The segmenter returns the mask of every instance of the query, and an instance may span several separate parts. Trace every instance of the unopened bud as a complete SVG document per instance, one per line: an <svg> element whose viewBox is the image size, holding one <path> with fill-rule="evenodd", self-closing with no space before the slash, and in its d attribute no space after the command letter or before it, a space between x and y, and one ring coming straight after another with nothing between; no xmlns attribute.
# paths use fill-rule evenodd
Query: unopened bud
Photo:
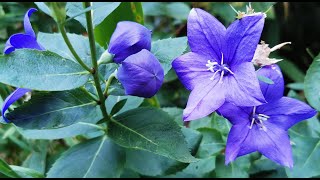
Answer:
<svg viewBox="0 0 320 180"><path fill-rule="evenodd" d="M112 62L114 55L110 53L106 50L101 56L98 61L99 66L101 64L106 64Z"/></svg>

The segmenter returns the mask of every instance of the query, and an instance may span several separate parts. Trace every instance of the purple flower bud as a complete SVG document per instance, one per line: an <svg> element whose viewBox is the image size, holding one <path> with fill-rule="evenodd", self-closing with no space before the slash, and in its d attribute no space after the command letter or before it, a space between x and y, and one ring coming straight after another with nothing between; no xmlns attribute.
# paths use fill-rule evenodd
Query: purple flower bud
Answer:
<svg viewBox="0 0 320 180"><path fill-rule="evenodd" d="M135 54L130 56L123 61L118 70L117 76L119 81L121 82L124 88L127 95L130 95L142 97L149 98L155 95L160 88L163 82L164 76L164 71L156 57L151 53L147 50L144 49L139 52Z"/></svg>
<svg viewBox="0 0 320 180"><path fill-rule="evenodd" d="M108 49L108 52L114 54L114 59L113 57L114 62L119 63L120 63L124 60L129 56L138 52L144 49L150 50L151 48L151 31L142 25L139 24L134 22L127 21L123 21L118 23L116 28L114 32L111 37L110 42Z"/></svg>

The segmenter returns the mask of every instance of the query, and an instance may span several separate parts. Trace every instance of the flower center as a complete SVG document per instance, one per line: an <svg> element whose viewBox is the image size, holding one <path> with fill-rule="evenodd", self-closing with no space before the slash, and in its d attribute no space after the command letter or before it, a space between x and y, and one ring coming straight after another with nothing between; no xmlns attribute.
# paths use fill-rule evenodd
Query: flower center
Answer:
<svg viewBox="0 0 320 180"><path fill-rule="evenodd" d="M251 118L251 124L249 128L250 129L252 129L254 123L255 124L257 125L261 128L259 129L265 131L268 129L264 126L263 121L269 120L268 119L271 117L263 114L256 114L256 106L254 106L253 111Z"/></svg>
<svg viewBox="0 0 320 180"><path fill-rule="evenodd" d="M207 61L206 67L208 67L207 71L208 70L212 72L213 72L213 74L211 78L210 79L210 80L214 80L215 76L219 73L220 73L220 76L219 83L222 83L222 80L223 76L230 74L229 73L233 75L234 73L230 70L228 65L227 64L223 64L223 53L221 53L222 55L221 64L216 63L218 62L213 62L210 60Z"/></svg>

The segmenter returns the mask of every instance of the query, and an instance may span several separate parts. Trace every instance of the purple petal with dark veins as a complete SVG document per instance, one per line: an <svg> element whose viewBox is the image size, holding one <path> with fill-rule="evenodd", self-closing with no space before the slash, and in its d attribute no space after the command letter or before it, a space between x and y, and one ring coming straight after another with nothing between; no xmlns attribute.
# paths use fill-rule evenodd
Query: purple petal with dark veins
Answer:
<svg viewBox="0 0 320 180"><path fill-rule="evenodd" d="M207 69L209 68L206 66L208 59L207 60L204 56L191 52L189 52L177 58L172 62L172 66L176 73L179 79L182 83L188 90L192 90L198 84L202 84L208 82L206 81L210 81L210 77L212 77L213 73Z"/></svg>
<svg viewBox="0 0 320 180"><path fill-rule="evenodd" d="M276 101L262 105L257 107L257 112L263 114L270 116L268 120L268 122L272 123L278 126L282 127L282 129L286 130L288 129L297 123L303 120L305 120L312 117L318 112L305 103L295 99L287 97L282 97L282 98L277 101Z"/></svg>
<svg viewBox="0 0 320 180"><path fill-rule="evenodd" d="M144 49L139 52L126 58L122 63L118 70L117 76L119 80L123 86L127 95L131 95L136 96L149 98L155 95L160 88L163 82L164 77L164 73L163 69L161 65L154 55L147 50Z"/></svg>
<svg viewBox="0 0 320 180"><path fill-rule="evenodd" d="M226 37L226 47L223 52L224 52L225 62L230 66L231 66L245 62L250 62L253 57L258 44L260 40L260 38L264 25L265 18L263 14L258 14L260 15L248 16L244 17L241 19L235 21L227 28Z"/></svg>
<svg viewBox="0 0 320 180"><path fill-rule="evenodd" d="M229 75L224 77L223 80L223 89L225 90L226 96L226 101L233 103L237 106L255 106L260 105L266 102L260 89L259 84L255 70L253 64L250 62L245 62L235 66L231 69L234 73L234 75L230 74Z"/></svg>
<svg viewBox="0 0 320 180"><path fill-rule="evenodd" d="M280 99L282 96L283 98L284 86L284 81L283 76L281 70L278 65L274 64L273 65L265 66L258 70L257 73L259 75L264 76L270 79L275 83L273 84L269 84L265 82L261 81L259 81L260 87L263 94L267 102L271 102Z"/></svg>
<svg viewBox="0 0 320 180"><path fill-rule="evenodd" d="M210 14L205 11L198 8L193 8L190 12L188 17L187 28L188 43L189 43L191 51L204 56L212 61L220 62L221 58L221 53L224 46L226 29L217 19Z"/></svg>
<svg viewBox="0 0 320 180"><path fill-rule="evenodd" d="M114 54L114 58L113 59L116 63L120 63L124 60L129 56L139 52L143 49L151 50L151 31L142 25L138 23L129 21L122 21L118 23L116 28L114 32L111 37L108 49L108 52Z"/></svg>
<svg viewBox="0 0 320 180"><path fill-rule="evenodd" d="M8 123L11 122L5 117L5 113L11 104L12 104L16 101L23 96L24 96L24 94L31 91L32 90L22 88L18 88L8 96L5 100L2 107L2 116L4 120Z"/></svg>
<svg viewBox="0 0 320 180"><path fill-rule="evenodd" d="M31 49L44 50L44 48L39 44L35 38L29 35L23 34L14 34L7 40L4 51L5 54L9 54L15 50L16 49L20 49L27 48Z"/></svg>
<svg viewBox="0 0 320 180"><path fill-rule="evenodd" d="M242 123L246 123L246 122L250 117L252 113L253 108L251 107L240 107L228 102L225 102L218 110L217 108L217 113L230 121L230 123L234 125Z"/></svg>
<svg viewBox="0 0 320 180"><path fill-rule="evenodd" d="M225 163L227 164L232 161L234 161L237 157L241 156L257 151L261 152L265 156L275 162L288 167L292 167L293 165L292 152L289 137L286 131L280 128L273 124L266 122L264 124L266 131L262 130L258 125L254 124L252 128L253 129L249 129L250 125L250 121L246 121L247 123L233 126L228 136L226 151L226 156Z"/></svg>
<svg viewBox="0 0 320 180"><path fill-rule="evenodd" d="M25 34L26 34L35 38L36 38L36 36L29 19L32 14L32 13L37 11L38 10L34 8L30 8L27 12L24 17L24 24Z"/></svg>
<svg viewBox="0 0 320 180"><path fill-rule="evenodd" d="M184 121L188 121L198 119L206 116L213 112L217 109L223 104L225 100L224 91L221 84L219 83L217 78L213 80L213 81L209 80L205 83L197 85L192 91L190 95L188 100L187 105L183 112L183 119Z"/></svg>

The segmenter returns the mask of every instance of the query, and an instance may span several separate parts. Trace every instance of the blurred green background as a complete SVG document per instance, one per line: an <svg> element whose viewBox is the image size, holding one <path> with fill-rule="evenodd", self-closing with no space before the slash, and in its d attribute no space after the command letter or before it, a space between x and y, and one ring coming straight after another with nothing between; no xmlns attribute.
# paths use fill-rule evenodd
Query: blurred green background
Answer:
<svg viewBox="0 0 320 180"><path fill-rule="evenodd" d="M255 2L251 4L257 13L260 11L264 12L271 8L267 13L267 17L261 39L272 47L283 42L292 42L292 45L287 45L271 54L271 56L284 60L279 63L284 74L286 86L285 94L305 101L305 97L303 91L303 82L306 71L312 62L314 57L320 52L320 2L297 3L287 2ZM153 31L153 38L154 40L172 37L186 36L187 29L186 27L187 19L190 9L194 7L202 8L209 12L221 21L224 25L228 26L231 22L235 20L236 13L230 8L229 3L236 9L241 11L245 11L246 2L143 2L144 21L146 27ZM0 158L4 160L9 164L18 165L26 165L32 161L36 162L39 161L39 166L32 167L40 172L45 172L58 155L69 147L81 141L81 135L77 137L51 141L41 140L29 140L25 139L16 131L15 127L8 125L0 125ZM0 50L4 49L4 45L9 36L14 33L23 32L23 18L26 11L32 7L37 7L33 2L0 2ZM165 82L157 96L162 107L176 107L185 108L189 93L178 80L172 69L165 78ZM57 32L57 27L52 18L40 11L30 18L35 31L48 32ZM255 165L250 170L255 177L266 177L270 176L275 177L281 177L286 176L284 170L273 164L268 166L269 160L263 166L274 167L265 172L260 172L260 165ZM76 20L71 20L66 25L68 33L69 32L85 35L85 30ZM3 90L3 84L0 84L0 90L5 92L1 93L0 104L1 106L6 93L8 95L12 89ZM46 166L41 164L41 157L47 156Z"/></svg>

